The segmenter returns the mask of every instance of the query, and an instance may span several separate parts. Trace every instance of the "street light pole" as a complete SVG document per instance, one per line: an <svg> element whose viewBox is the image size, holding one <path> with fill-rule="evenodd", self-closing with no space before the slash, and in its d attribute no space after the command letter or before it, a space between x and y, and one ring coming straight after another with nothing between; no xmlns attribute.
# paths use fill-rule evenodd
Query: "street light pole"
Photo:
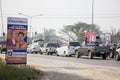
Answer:
<svg viewBox="0 0 120 80"><path fill-rule="evenodd" d="M92 0L92 26L94 23L94 0Z"/></svg>
<svg viewBox="0 0 120 80"><path fill-rule="evenodd" d="M43 14L35 15L31 16L21 13L17 13L24 16L29 17L30 21L29 25L30 31L30 36L32 39L32 28L31 21L32 23L32 18L39 16L43 16Z"/></svg>
<svg viewBox="0 0 120 80"><path fill-rule="evenodd" d="M0 1L0 3L1 7L0 5L1 13L1 23L3 34L4 37L4 32L3 21L2 9L2 4L1 0Z"/></svg>

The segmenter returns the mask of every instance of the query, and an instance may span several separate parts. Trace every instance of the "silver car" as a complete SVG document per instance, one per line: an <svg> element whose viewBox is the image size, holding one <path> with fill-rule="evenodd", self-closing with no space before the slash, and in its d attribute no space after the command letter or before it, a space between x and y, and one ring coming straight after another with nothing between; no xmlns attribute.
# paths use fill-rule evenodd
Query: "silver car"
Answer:
<svg viewBox="0 0 120 80"><path fill-rule="evenodd" d="M41 52L40 47L40 45L29 45L27 48L27 53L36 53L36 54Z"/></svg>

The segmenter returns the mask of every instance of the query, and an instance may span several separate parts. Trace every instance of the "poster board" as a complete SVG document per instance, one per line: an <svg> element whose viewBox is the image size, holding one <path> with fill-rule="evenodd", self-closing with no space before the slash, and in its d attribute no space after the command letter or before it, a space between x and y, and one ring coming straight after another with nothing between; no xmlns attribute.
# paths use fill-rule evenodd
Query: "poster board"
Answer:
<svg viewBox="0 0 120 80"><path fill-rule="evenodd" d="M6 62L8 64L26 64L27 62L27 34L28 26L28 22L27 18L20 18L12 17L8 17L7 20L7 47Z"/></svg>

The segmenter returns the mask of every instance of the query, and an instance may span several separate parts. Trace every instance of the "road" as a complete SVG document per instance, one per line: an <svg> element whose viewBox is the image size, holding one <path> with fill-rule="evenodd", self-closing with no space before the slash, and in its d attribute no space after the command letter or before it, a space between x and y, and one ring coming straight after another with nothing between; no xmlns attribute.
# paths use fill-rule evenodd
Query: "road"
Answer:
<svg viewBox="0 0 120 80"><path fill-rule="evenodd" d="M116 61L111 59L103 60L101 58L89 59L85 57L81 58L69 57L53 56L46 55L34 54L28 54L27 57L27 65L34 66L36 68L45 72L45 80L119 80L120 78L120 61ZM2 56L0 53L0 57L4 58L4 57L3 53Z"/></svg>
<svg viewBox="0 0 120 80"><path fill-rule="evenodd" d="M116 67L120 68L120 61L115 61L114 59L110 59L108 58L105 60L104 60L101 58L96 57L93 59L88 59L87 57L83 56L80 58L76 58L73 56L74 57L69 57L55 56L44 55L34 54L35 55L30 54L30 55L27 56L29 57L40 58L49 60L62 61L66 62L79 63L93 65L104 66L108 67L106 66L111 67Z"/></svg>

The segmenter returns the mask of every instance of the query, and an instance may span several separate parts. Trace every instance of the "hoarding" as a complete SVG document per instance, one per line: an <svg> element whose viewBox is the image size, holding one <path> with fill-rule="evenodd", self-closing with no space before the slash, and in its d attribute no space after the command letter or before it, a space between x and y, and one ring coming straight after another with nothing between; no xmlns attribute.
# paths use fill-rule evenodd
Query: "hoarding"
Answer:
<svg viewBox="0 0 120 80"><path fill-rule="evenodd" d="M85 34L86 44L86 45L91 46L91 45L95 45L96 39L96 32L89 32Z"/></svg>
<svg viewBox="0 0 120 80"><path fill-rule="evenodd" d="M94 32L87 32L89 33L85 34L86 37L88 42L96 42L96 33Z"/></svg>
<svg viewBox="0 0 120 80"><path fill-rule="evenodd" d="M28 22L27 18L20 18L12 17L8 17L7 20L7 47L6 62L8 64L26 64L27 58L27 34L28 26Z"/></svg>
<svg viewBox="0 0 120 80"><path fill-rule="evenodd" d="M101 42L107 45L111 43L111 34L109 33L104 33L100 35Z"/></svg>

